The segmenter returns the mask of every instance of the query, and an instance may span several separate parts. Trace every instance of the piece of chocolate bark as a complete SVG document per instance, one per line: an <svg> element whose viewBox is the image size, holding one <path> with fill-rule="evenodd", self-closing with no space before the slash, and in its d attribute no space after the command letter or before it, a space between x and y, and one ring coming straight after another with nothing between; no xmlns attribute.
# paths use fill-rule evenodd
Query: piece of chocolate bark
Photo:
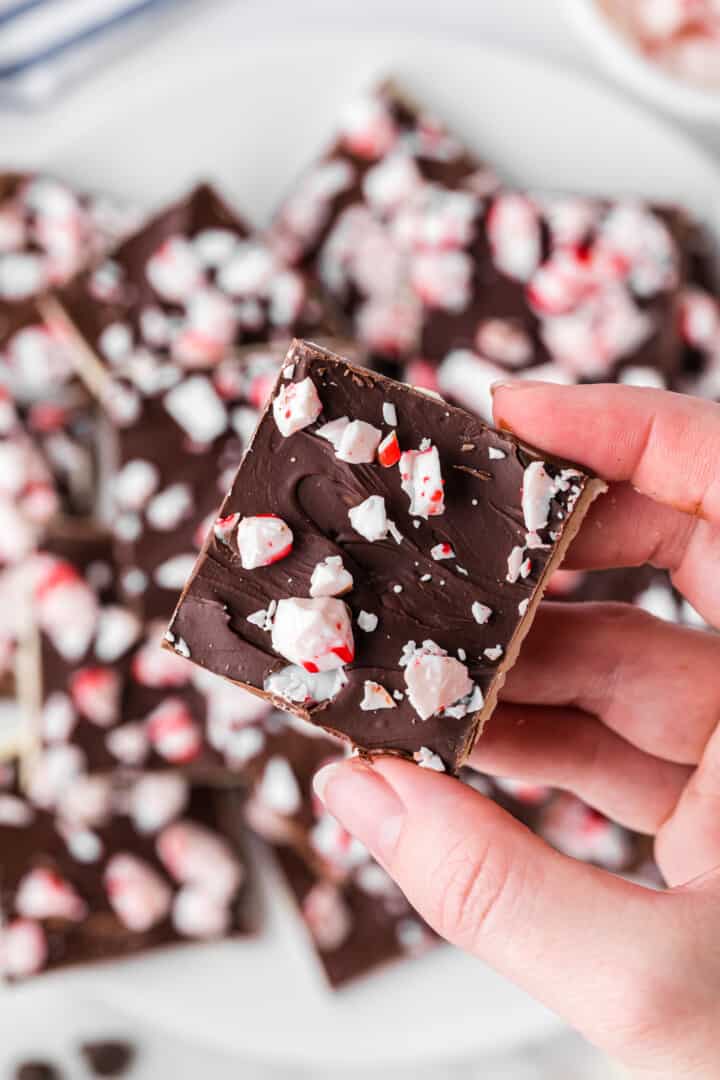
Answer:
<svg viewBox="0 0 720 1080"><path fill-rule="evenodd" d="M180 774L143 773L126 779L79 776L74 782L59 813L50 813L15 791L0 793L0 975L13 982L52 969L136 955L157 947L192 941L205 941L247 932L252 928L245 863L239 847L237 797L232 793L190 787Z"/></svg>
<svg viewBox="0 0 720 1080"><path fill-rule="evenodd" d="M123 574L123 596L146 618L167 618L203 541L207 517L211 520L244 450L292 332L323 331L324 308L310 294L303 274L285 268L262 241L250 235L248 227L205 185L148 223L113 253L113 257L79 278L60 296L63 311L56 316L77 343L81 374L100 399L110 420L113 465L118 473L113 487L111 512ZM279 348L270 344L277 335L283 340Z"/></svg>
<svg viewBox="0 0 720 1080"><path fill-rule="evenodd" d="M78 193L56 179L45 175L12 173L0 175L0 383L12 398L20 417L44 457L54 479L63 513L88 514L94 502L97 464L94 451L95 406L76 374L72 358L72 345L48 315L47 296L101 256L137 223L137 214L105 198Z"/></svg>
<svg viewBox="0 0 720 1080"><path fill-rule="evenodd" d="M181 768L196 780L219 783L235 782L238 763L235 743L243 726L271 709L256 697L206 675L182 657L161 648L164 624L145 624L119 600L111 537L96 531L74 527L55 532L28 567L35 632L23 653L18 682L21 699L29 719L34 749L28 766L29 788L37 804L49 809L59 805L79 774L103 774L121 770Z"/></svg>
<svg viewBox="0 0 720 1080"><path fill-rule="evenodd" d="M417 354L431 365L410 364L406 378L435 388L486 418L491 415L489 386L509 375L566 383L616 381L637 385L673 386L681 370L685 348L680 317L683 292L692 268L693 227L682 211L626 200L612 202L575 197L529 195L501 190L489 199L475 198L475 213L468 212L465 232L452 249L430 253L418 248L411 273L413 286L423 306L421 343Z"/></svg>
<svg viewBox="0 0 720 1080"><path fill-rule="evenodd" d="M487 192L497 186L495 175L435 117L413 104L389 81L348 104L342 115L337 137L315 165L310 168L280 206L270 230L270 239L287 260L312 272L352 325L354 338L376 359L396 363L419 348L422 306L411 288L410 263L415 246L429 253L460 244L476 204L469 191Z"/></svg>
<svg viewBox="0 0 720 1080"><path fill-rule="evenodd" d="M589 505L606 485L566 462L550 460L463 411L399 383L360 368L315 345L295 341L233 485L175 613L167 637L169 645L194 662L351 741L365 751L393 751L454 772L460 767L494 707L505 674L515 659L547 581L560 562Z"/></svg>
<svg viewBox="0 0 720 1080"><path fill-rule="evenodd" d="M368 862L343 885L317 874L290 847L276 847L275 856L284 880L295 900L311 941L331 986L337 988L388 964L424 954L439 943L437 937L415 912L384 870L376 863Z"/></svg>

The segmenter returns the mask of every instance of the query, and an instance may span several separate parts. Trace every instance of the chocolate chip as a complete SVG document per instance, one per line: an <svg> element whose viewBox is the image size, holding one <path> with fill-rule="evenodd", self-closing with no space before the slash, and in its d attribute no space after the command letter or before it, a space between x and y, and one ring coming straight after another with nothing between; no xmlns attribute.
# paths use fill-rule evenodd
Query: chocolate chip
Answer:
<svg viewBox="0 0 720 1080"><path fill-rule="evenodd" d="M15 1072L15 1080L61 1080L62 1075L61 1071L52 1064L48 1062L38 1060L25 1062L18 1065Z"/></svg>
<svg viewBox="0 0 720 1080"><path fill-rule="evenodd" d="M108 1077L122 1076L130 1067L136 1054L136 1048L130 1043L119 1040L108 1040L98 1042L86 1043L81 1046L81 1052L93 1074L97 1076Z"/></svg>

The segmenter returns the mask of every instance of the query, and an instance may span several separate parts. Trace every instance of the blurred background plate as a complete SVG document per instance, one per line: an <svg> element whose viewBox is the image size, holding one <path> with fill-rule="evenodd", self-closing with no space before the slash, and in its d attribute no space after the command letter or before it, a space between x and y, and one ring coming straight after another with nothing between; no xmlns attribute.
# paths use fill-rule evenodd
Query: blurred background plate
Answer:
<svg viewBox="0 0 720 1080"><path fill-rule="evenodd" d="M632 192L683 203L715 227L720 173L715 163L681 134L605 89L521 56L448 42L357 35L334 40L305 38L244 47L241 35L218 37L211 10L206 17L100 75L82 96L72 93L30 125L10 116L1 119L5 162L49 168L73 180L156 206L202 174L218 181L257 222L265 221L280 195L331 134L338 107L370 78L391 72L509 177L534 186L613 193ZM379 1062L428 1065L528 1041L556 1029L557 1020L497 976L449 949L376 975L333 997L325 989L287 902L274 890L265 929L256 941L189 949L43 981L43 995L54 980L59 993L75 990L192 1040L270 1062L364 1066Z"/></svg>

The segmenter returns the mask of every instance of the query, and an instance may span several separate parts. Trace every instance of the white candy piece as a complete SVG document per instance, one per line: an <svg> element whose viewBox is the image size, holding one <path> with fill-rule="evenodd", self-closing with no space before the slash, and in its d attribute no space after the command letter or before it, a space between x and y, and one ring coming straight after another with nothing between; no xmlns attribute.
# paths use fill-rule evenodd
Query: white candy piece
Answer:
<svg viewBox="0 0 720 1080"><path fill-rule="evenodd" d="M57 812L64 822L73 826L92 827L101 825L107 820L112 808L112 790L109 780L103 776L83 776L78 777L60 795L57 802Z"/></svg>
<svg viewBox="0 0 720 1080"><path fill-rule="evenodd" d="M557 489L554 479L547 473L544 462L534 461L525 468L522 489L522 508L526 529L531 533L547 527L549 518L551 502Z"/></svg>
<svg viewBox="0 0 720 1080"><path fill-rule="evenodd" d="M348 680L343 669L316 673L311 673L299 665L292 664L270 674L264 681L264 690L286 701L307 705L334 699Z"/></svg>
<svg viewBox="0 0 720 1080"><path fill-rule="evenodd" d="M132 767L138 767L144 762L150 752L150 743L144 725L138 722L121 725L112 729L107 735L105 741L106 748L113 757L124 765Z"/></svg>
<svg viewBox="0 0 720 1080"><path fill-rule="evenodd" d="M165 880L146 862L129 853L118 853L110 859L105 870L104 883L110 905L121 922L133 932L144 933L163 920L170 911L172 890Z"/></svg>
<svg viewBox="0 0 720 1080"><path fill-rule="evenodd" d="M148 261L146 268L146 275L153 289L164 299L175 303L186 301L194 291L201 287L204 279L202 269L191 243L182 236L178 235L167 239Z"/></svg>
<svg viewBox="0 0 720 1080"><path fill-rule="evenodd" d="M109 605L101 609L99 614L95 642L95 654L102 663L112 663L119 659L135 644L140 635L142 626L138 617L126 608L114 605Z"/></svg>
<svg viewBox="0 0 720 1080"><path fill-rule="evenodd" d="M496 645L496 646L483 649L483 654L485 658L493 662L499 659L503 654L503 649L501 645Z"/></svg>
<svg viewBox="0 0 720 1080"><path fill-rule="evenodd" d="M364 683L364 694L360 704L361 711L372 711L396 708L396 703L386 689L376 682L367 679Z"/></svg>
<svg viewBox="0 0 720 1080"><path fill-rule="evenodd" d="M311 674L340 668L354 659L354 643L351 620L347 606L342 601L329 597L305 599L289 598L279 600L274 619L272 631L272 648L293 664L298 664Z"/></svg>
<svg viewBox="0 0 720 1080"><path fill-rule="evenodd" d="M309 592L311 597L340 596L352 590L354 583L352 575L345 568L341 556L328 556L323 561L316 564L312 573Z"/></svg>
<svg viewBox="0 0 720 1080"><path fill-rule="evenodd" d="M401 477L401 486L410 499L410 515L426 518L441 515L445 510L443 490L444 484L442 477L439 455L436 447L431 445L424 449L405 452L401 455L399 465Z"/></svg>
<svg viewBox="0 0 720 1080"><path fill-rule="evenodd" d="M121 681L117 671L108 667L81 668L70 677L71 698L78 712L99 727L111 727L118 718L120 705Z"/></svg>
<svg viewBox="0 0 720 1080"><path fill-rule="evenodd" d="M472 616L477 623L484 626L489 620L494 612L490 607L479 602L474 602L471 607Z"/></svg>
<svg viewBox="0 0 720 1080"><path fill-rule="evenodd" d="M147 834L155 833L166 826L183 812L189 797L189 789L187 781L177 773L168 772L164 773L147 773L140 777L132 787L129 798L129 814L135 826L140 833Z"/></svg>
<svg viewBox="0 0 720 1080"><path fill-rule="evenodd" d="M169 486L152 498L148 504L146 511L146 516L149 526L158 531L173 531L190 514L194 507L194 502L192 492L189 486L183 483L177 483Z"/></svg>
<svg viewBox="0 0 720 1080"><path fill-rule="evenodd" d="M282 387L273 402L273 413L276 424L281 433L285 437L292 435L315 422L322 411L322 405L315 386L311 378L307 377L299 382L290 383Z"/></svg>
<svg viewBox="0 0 720 1080"><path fill-rule="evenodd" d="M194 567L196 560L196 554L190 554L174 556L157 566L153 574L154 581L162 588L174 590L179 590L184 587Z"/></svg>
<svg viewBox="0 0 720 1080"><path fill-rule="evenodd" d="M227 901L199 885L184 885L178 892L173 902L172 915L173 926L178 933L191 939L208 940L224 936L230 928L230 913Z"/></svg>
<svg viewBox="0 0 720 1080"><path fill-rule="evenodd" d="M336 451L340 443L343 434L350 423L348 416L342 416L321 426L316 432L317 436L330 442Z"/></svg>
<svg viewBox="0 0 720 1080"><path fill-rule="evenodd" d="M183 764L195 759L202 747L202 737L198 727L186 703L181 698L167 698L146 717L146 729L152 747L163 759L175 764Z"/></svg>
<svg viewBox="0 0 720 1080"><path fill-rule="evenodd" d="M455 558L455 553L451 545L445 542L446 543L439 543L431 548L430 554L433 560L438 561Z"/></svg>
<svg viewBox="0 0 720 1080"><path fill-rule="evenodd" d="M525 578L529 575L531 568L530 558L526 558L526 551L525 547L515 546L508 557L507 563L508 569L506 577L506 581L511 584L516 583L520 577Z"/></svg>
<svg viewBox="0 0 720 1080"><path fill-rule="evenodd" d="M202 826L183 820L169 826L158 836L156 846L159 857L174 879L181 883L199 886L218 898L229 899L238 889L244 879L244 871L228 844L217 834Z"/></svg>
<svg viewBox="0 0 720 1080"><path fill-rule="evenodd" d="M302 805L302 796L297 779L287 759L277 755L270 758L265 767L262 778L258 786L256 794L263 805L275 812L285 816L290 816L298 812Z"/></svg>
<svg viewBox="0 0 720 1080"><path fill-rule="evenodd" d="M320 882L314 885L303 901L303 916L317 946L323 951L331 951L340 947L352 931L352 916L338 887L328 882Z"/></svg>
<svg viewBox="0 0 720 1080"><path fill-rule="evenodd" d="M43 751L32 763L28 792L31 802L42 809L51 809L57 800L68 787L74 783L83 772L86 766L85 754L75 745L58 744Z"/></svg>
<svg viewBox="0 0 720 1080"><path fill-rule="evenodd" d="M428 748L424 746L414 753L413 758L419 767L428 769L438 772L446 772L442 759Z"/></svg>
<svg viewBox="0 0 720 1080"><path fill-rule="evenodd" d="M72 733L77 722L77 716L69 697L63 692L55 691L48 697L43 705L40 720L40 731L43 742L48 743L62 743L67 741Z"/></svg>
<svg viewBox="0 0 720 1080"><path fill-rule="evenodd" d="M370 542L375 542L386 538L389 528L384 497L377 495L373 495L349 510L349 519L353 529Z"/></svg>
<svg viewBox="0 0 720 1080"><path fill-rule="evenodd" d="M28 872L20 881L15 897L15 908L22 917L34 919L62 919L74 922L81 922L87 915L87 906L72 886L53 871L44 867L36 867Z"/></svg>
<svg viewBox="0 0 720 1080"><path fill-rule="evenodd" d="M8 794L1 794L0 799L0 825L4 826L21 828L30 825L34 819L34 811L24 799Z"/></svg>
<svg viewBox="0 0 720 1080"><path fill-rule="evenodd" d="M27 919L16 919L8 925L0 928L0 970L6 977L23 978L41 971L47 961L48 947L44 931L38 922Z"/></svg>
<svg viewBox="0 0 720 1080"><path fill-rule="evenodd" d="M94 634L98 615L98 603L94 592L70 565L58 560L50 560L36 584L35 593L35 612L39 625L65 660L72 662L79 661L89 647Z"/></svg>
<svg viewBox="0 0 720 1080"><path fill-rule="evenodd" d="M329 423L318 429L317 434L321 437L331 442L334 447L337 458L351 464L370 463L374 461L382 436L381 430L363 421L351 421L345 416Z"/></svg>
<svg viewBox="0 0 720 1080"><path fill-rule="evenodd" d="M211 443L227 430L228 418L226 407L216 392L211 381L203 375L193 375L180 382L165 394L164 403L169 414L186 433L193 442L200 444Z"/></svg>
<svg viewBox="0 0 720 1080"><path fill-rule="evenodd" d="M468 349L453 349L444 358L437 371L438 384L442 393L447 396L456 398L464 407L476 413L487 422L492 423L492 397L491 388L494 383L501 381L509 381L512 377L502 368Z"/></svg>
<svg viewBox="0 0 720 1080"><path fill-rule="evenodd" d="M278 516L271 514L242 518L237 527L237 543L243 569L253 569L270 565L287 556L293 548L293 534L288 525Z"/></svg>
<svg viewBox="0 0 720 1080"><path fill-rule="evenodd" d="M407 686L410 703L422 720L426 720L471 694L474 688L466 666L454 658L448 656L445 651L432 642L428 641L411 655L405 667L404 678Z"/></svg>
<svg viewBox="0 0 720 1080"><path fill-rule="evenodd" d="M390 402L384 402L382 408L383 421L388 425L395 427L398 423L397 411L395 405Z"/></svg>
<svg viewBox="0 0 720 1080"><path fill-rule="evenodd" d="M510 277L523 282L529 281L537 268L540 260L542 239L539 218L536 209L529 199L519 194L505 193L495 198L487 217L487 228L493 260L498 270Z"/></svg>
<svg viewBox="0 0 720 1080"><path fill-rule="evenodd" d="M357 617L358 626L365 632L374 632L378 625L378 615L362 610Z"/></svg>
<svg viewBox="0 0 720 1080"><path fill-rule="evenodd" d="M159 471L153 463L142 459L134 459L123 466L116 476L113 485L113 492L115 504L123 510L131 510L138 511L142 509L157 489L160 479Z"/></svg>

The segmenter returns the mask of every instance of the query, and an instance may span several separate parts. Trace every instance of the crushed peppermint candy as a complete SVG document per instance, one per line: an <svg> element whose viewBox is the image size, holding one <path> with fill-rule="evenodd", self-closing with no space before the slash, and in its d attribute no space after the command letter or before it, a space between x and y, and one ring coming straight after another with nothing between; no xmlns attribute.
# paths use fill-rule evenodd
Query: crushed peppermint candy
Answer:
<svg viewBox="0 0 720 1080"><path fill-rule="evenodd" d="M376 682L370 680L366 680L363 687L364 691L363 697L360 703L360 709L364 711L372 711L384 709L391 709L396 707L395 702L387 690Z"/></svg>
<svg viewBox="0 0 720 1080"><path fill-rule="evenodd" d="M442 515L445 511L444 496L444 482L441 471L439 455L436 447L424 441L419 450L405 452L401 455L399 465L401 477L401 486L410 499L410 514L425 518Z"/></svg>
<svg viewBox="0 0 720 1080"><path fill-rule="evenodd" d="M293 664L299 665L311 674L329 671L352 662L354 655L354 644L351 620L347 606L340 600L330 597L305 599L289 598L278 601L272 628L272 645L274 650Z"/></svg>
<svg viewBox="0 0 720 1080"><path fill-rule="evenodd" d="M414 753L413 758L420 768L423 768L438 772L445 772L445 766L441 758L427 747L424 746Z"/></svg>
<svg viewBox="0 0 720 1080"><path fill-rule="evenodd" d="M258 516L241 518L237 526L237 544L243 569L253 569L270 565L287 557L291 553L293 542L293 534L288 525L279 517L272 513Z"/></svg>
<svg viewBox="0 0 720 1080"><path fill-rule="evenodd" d="M496 645L496 646L483 649L483 654L485 658L491 661L496 661L502 656L504 651L502 645Z"/></svg>
<svg viewBox="0 0 720 1080"><path fill-rule="evenodd" d="M430 553L432 558L436 561L455 558L455 553L451 545L446 542L442 542L432 547Z"/></svg>
<svg viewBox="0 0 720 1080"><path fill-rule="evenodd" d="M389 525L384 497L378 495L374 495L369 497L355 507L350 508L348 515L353 529L370 542L374 542L386 539L389 529Z"/></svg>
<svg viewBox="0 0 720 1080"><path fill-rule="evenodd" d="M315 386L311 378L307 377L299 382L289 384L281 388L273 402L273 413L278 429L284 437L288 437L307 427L316 421L322 411L322 405Z"/></svg>
<svg viewBox="0 0 720 1080"><path fill-rule="evenodd" d="M378 617L376 614L361 610L357 617L358 626L364 631L368 633L375 631L378 625Z"/></svg>
<svg viewBox="0 0 720 1080"><path fill-rule="evenodd" d="M479 625L485 625L493 615L493 610L488 606L476 601L471 605L471 612L474 619Z"/></svg>
<svg viewBox="0 0 720 1080"><path fill-rule="evenodd" d="M341 556L328 556L323 560L315 565L312 573L309 592L311 597L334 596L339 596L352 590L354 583L352 575L345 568Z"/></svg>
<svg viewBox="0 0 720 1080"><path fill-rule="evenodd" d="M419 649L411 642L404 647L402 662L410 703L423 721L441 712L471 694L473 690L467 667L433 642L428 640Z"/></svg>

